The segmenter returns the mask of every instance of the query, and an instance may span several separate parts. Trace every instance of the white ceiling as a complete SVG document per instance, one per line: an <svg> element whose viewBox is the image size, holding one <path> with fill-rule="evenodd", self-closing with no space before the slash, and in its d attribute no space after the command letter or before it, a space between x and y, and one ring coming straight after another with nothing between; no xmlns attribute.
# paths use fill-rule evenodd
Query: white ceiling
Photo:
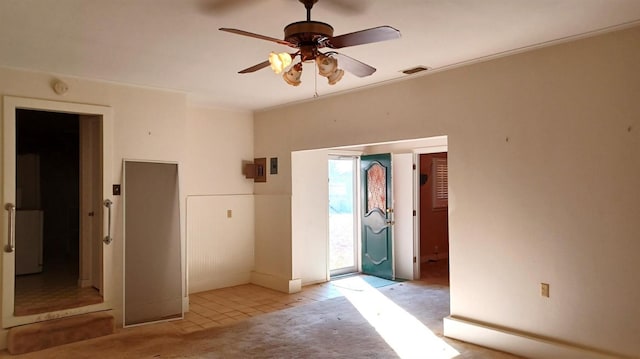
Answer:
<svg viewBox="0 0 640 359"><path fill-rule="evenodd" d="M270 51L285 51L287 47L270 42L217 31L221 27L231 27L282 39L284 25L306 19L304 6L295 0L237 0L232 7L215 6L221 0L0 0L0 66L42 71L60 76L75 76L187 92L191 101L220 107L256 110L312 98L315 92L315 77L306 65L302 78L303 84L298 87L289 86L268 68L249 74L236 74L240 70L265 60ZM341 49L340 52L376 67L379 71L362 79L347 73L337 85L329 86L325 78L317 77L317 92L320 96L407 77L399 71L419 65L439 69L485 57L569 37L640 21L640 0L341 0L346 6L339 6L338 0L319 0L312 12L312 20L327 22L333 26L337 35L388 24L402 31L402 39Z"/></svg>

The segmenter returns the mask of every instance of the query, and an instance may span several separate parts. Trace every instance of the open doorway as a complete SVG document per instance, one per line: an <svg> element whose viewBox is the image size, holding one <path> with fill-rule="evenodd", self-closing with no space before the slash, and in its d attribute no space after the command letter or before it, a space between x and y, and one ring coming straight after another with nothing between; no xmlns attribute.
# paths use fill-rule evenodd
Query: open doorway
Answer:
<svg viewBox="0 0 640 359"><path fill-rule="evenodd" d="M22 316L101 303L103 299L99 289L83 276L82 272L90 271L91 261L85 253L89 253L92 240L87 237L83 243L81 236L81 189L83 178L81 174L82 153L81 146L81 133L86 116L76 114L22 109L16 109L16 241L14 315ZM99 273L101 264L93 261ZM96 213L87 213L92 217Z"/></svg>
<svg viewBox="0 0 640 359"><path fill-rule="evenodd" d="M332 280L330 242L332 226L329 222L330 196L331 184L326 182L330 179L328 160L339 158L353 158L357 164L355 171L357 180L354 186L355 190L357 214L355 221L355 234L357 249L357 271L361 268L360 258L362 254L362 247L360 243L361 227L360 221L362 196L367 195L358 185L362 182L361 164L363 155L387 153L391 153L393 162L392 171L393 206L387 218L393 226L393 245L394 277L406 280L412 280L421 278L420 232L419 221L420 216L419 195L419 158L420 154L447 152L447 136L439 136L430 138L371 145L351 146L313 150L293 151L291 155L291 179L292 183L291 206L292 266L292 278L299 278L302 286ZM441 251L439 246L438 258L443 258L445 250ZM448 261L437 261L445 264L448 279ZM449 211L441 210L444 214Z"/></svg>
<svg viewBox="0 0 640 359"><path fill-rule="evenodd" d="M448 175L447 156L446 152L419 154L419 194L420 216L419 220L420 246L420 279L435 280L447 285L449 284L449 268L448 201Z"/></svg>
<svg viewBox="0 0 640 359"><path fill-rule="evenodd" d="M358 268L357 253L357 198L356 194L357 156L330 156L328 163L329 185L329 266L331 276L357 272Z"/></svg>

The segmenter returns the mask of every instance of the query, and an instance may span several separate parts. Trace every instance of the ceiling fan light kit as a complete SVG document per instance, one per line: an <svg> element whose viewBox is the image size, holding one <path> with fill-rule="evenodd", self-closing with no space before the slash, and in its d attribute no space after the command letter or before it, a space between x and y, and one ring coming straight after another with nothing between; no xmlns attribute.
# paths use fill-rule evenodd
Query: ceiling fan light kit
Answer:
<svg viewBox="0 0 640 359"><path fill-rule="evenodd" d="M301 84L301 80L300 80L302 72L302 63L299 62L294 65L287 71L283 74L283 77L284 81L290 85L294 86L298 86Z"/></svg>
<svg viewBox="0 0 640 359"><path fill-rule="evenodd" d="M330 85L334 85L336 83L342 78L344 74L343 70L338 68L338 63L336 59L332 57L322 54L318 54L315 60L318 68L318 74L322 76L327 78Z"/></svg>
<svg viewBox="0 0 640 359"><path fill-rule="evenodd" d="M271 52L269 56L269 62L273 71L277 74L281 73L286 68L291 64L292 58L290 54L284 52L277 54L275 52Z"/></svg>
<svg viewBox="0 0 640 359"><path fill-rule="evenodd" d="M318 0L299 0L305 7L307 15L306 21L293 22L284 28L284 40L231 28L220 28L219 30L245 36L266 40L297 49L297 52L290 54L285 52L277 54L273 52L269 55L269 59L260 63L240 71L241 74L250 73L271 66L276 74L283 73L283 79L290 85L297 86L301 83L302 63L314 61L318 69L318 74L327 78L330 85L336 84L344 75L344 70L337 67L339 61L344 69L358 77L370 76L377 70L371 66L343 54L333 51L323 53L319 50L325 47L335 49L401 38L400 31L390 26L381 26L337 36L333 36L334 28L326 23L311 20L311 9ZM299 58L298 62L291 66L294 58Z"/></svg>

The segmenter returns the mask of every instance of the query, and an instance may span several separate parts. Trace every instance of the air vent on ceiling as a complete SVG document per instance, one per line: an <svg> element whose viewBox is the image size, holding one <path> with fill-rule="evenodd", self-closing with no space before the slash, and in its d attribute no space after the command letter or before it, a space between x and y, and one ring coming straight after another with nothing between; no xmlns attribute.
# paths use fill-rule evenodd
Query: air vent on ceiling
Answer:
<svg viewBox="0 0 640 359"><path fill-rule="evenodd" d="M409 75L424 71L429 70L429 68L425 66L418 66L413 68L407 69L402 71L402 73Z"/></svg>

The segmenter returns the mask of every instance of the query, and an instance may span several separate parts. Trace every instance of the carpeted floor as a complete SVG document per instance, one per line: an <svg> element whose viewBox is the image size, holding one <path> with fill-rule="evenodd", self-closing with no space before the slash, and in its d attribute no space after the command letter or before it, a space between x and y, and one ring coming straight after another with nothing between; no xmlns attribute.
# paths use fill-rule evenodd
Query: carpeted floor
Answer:
<svg viewBox="0 0 640 359"><path fill-rule="evenodd" d="M340 287L349 286L349 279L356 277L361 279L365 282L370 286L374 288L380 288L385 286L392 285L402 282L402 280L398 280L394 281L382 278L369 275L364 275L360 274L358 275L353 275L339 278L334 280L332 278L332 282L334 286Z"/></svg>
<svg viewBox="0 0 640 359"><path fill-rule="evenodd" d="M124 329L113 335L45 350L11 358L366 358L517 358L510 355L453 340L442 338L442 318L448 315L449 301L448 287L417 282L407 282L385 286L376 289L362 281L359 285L352 283L351 288L342 288L344 296L259 316L228 326L214 328L183 335L170 323L157 324Z"/></svg>

